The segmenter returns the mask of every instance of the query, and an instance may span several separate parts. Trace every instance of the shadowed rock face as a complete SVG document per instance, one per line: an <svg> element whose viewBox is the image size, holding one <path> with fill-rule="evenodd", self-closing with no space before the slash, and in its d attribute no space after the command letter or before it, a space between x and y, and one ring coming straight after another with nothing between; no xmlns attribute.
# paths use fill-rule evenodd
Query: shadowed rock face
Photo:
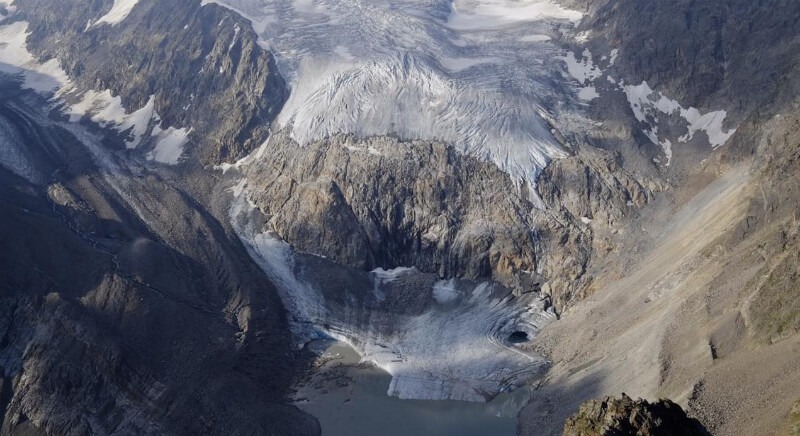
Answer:
<svg viewBox="0 0 800 436"><path fill-rule="evenodd" d="M624 394L619 398L606 397L602 400L593 400L583 404L577 414L569 418L565 425L563 435L568 436L669 436L674 435L697 436L704 436L709 435L696 420L689 418L680 406L669 400L661 400L652 404L642 399L634 400Z"/></svg>
<svg viewBox="0 0 800 436"><path fill-rule="evenodd" d="M206 207L187 194L200 186L190 174L175 181L136 165L117 166L92 135L73 136L83 130L51 121L38 110L45 104L30 94L15 94L14 88L6 85L0 115L4 120L4 139L19 138L20 142L4 141L0 146L27 149L41 184L30 182L0 168L0 311L0 400L3 434L314 434L320 431L314 419L285 404L293 374L302 367L291 342L284 313L273 286L251 260L225 222L217 220L213 191L206 191ZM102 155L108 159L104 168L94 164Z"/></svg>
<svg viewBox="0 0 800 436"><path fill-rule="evenodd" d="M113 95L121 96L123 105L131 111L144 107L155 95L155 108L162 120L162 126L192 129L191 138L198 148L196 152L205 164L240 159L267 138L271 120L276 117L287 95L284 81L278 73L272 55L259 46L250 23L237 15L216 5L200 6L200 0L143 0L137 3L126 18L118 24L94 23L112 7L112 0L88 2L75 0L54 2L50 0L21 0L14 4L19 10L18 19L29 21L28 49L40 59L56 58L80 91L110 89Z"/></svg>
<svg viewBox="0 0 800 436"><path fill-rule="evenodd" d="M405 143L388 137L362 141L342 136L301 148L292 140L280 135L270 140L269 151L247 169L250 198L269 216L269 223L278 235L302 251L321 255L342 264L368 270L378 267L389 269L401 266L415 266L422 271L438 274L442 277L484 278L493 277L510 279L523 271L533 272L537 266L532 227L534 205L518 196L510 179L493 166L459 154L452 149L436 143Z"/></svg>

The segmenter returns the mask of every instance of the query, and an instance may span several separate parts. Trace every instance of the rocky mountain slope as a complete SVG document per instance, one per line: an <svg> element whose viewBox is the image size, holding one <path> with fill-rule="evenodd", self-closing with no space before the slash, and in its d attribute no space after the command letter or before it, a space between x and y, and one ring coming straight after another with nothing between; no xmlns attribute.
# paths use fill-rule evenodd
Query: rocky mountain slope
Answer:
<svg viewBox="0 0 800 436"><path fill-rule="evenodd" d="M241 158L266 139L271 121L276 117L286 98L286 87L270 53L260 48L250 24L238 15L216 6L202 6L197 2L149 0L138 1L122 20L106 22L103 17L116 2L109 0L88 3L84 1L15 0L13 4L18 10L12 19L28 22L27 48L35 57L44 60L56 58L75 88L67 102L77 101L86 90L109 91L131 112L147 106L150 98L163 128L184 128L190 131L195 149L192 154L202 162L212 164Z"/></svg>
<svg viewBox="0 0 800 436"><path fill-rule="evenodd" d="M487 1L351 1L14 0L0 2L0 64L5 98L0 106L2 280L0 284L0 394L4 434L316 434L317 422L286 403L292 378L305 369L296 345L323 333L346 341L393 376L390 394L408 398L484 400L545 375L532 402L520 415L521 434L560 434L564 420L588 399L625 393L652 400L670 397L716 434L760 434L790 427L798 387L797 214L799 7L790 1L676 1L649 5L633 0ZM526 344L511 343L514 333L536 339Z"/></svg>
<svg viewBox="0 0 800 436"><path fill-rule="evenodd" d="M301 362L291 342L283 309L272 284L251 260L213 202L213 190L118 159L103 148L101 139L79 127L50 119L42 110L48 104L34 93L18 91L18 83L4 81L1 114L3 156L18 154L30 159L24 178L3 168L0 173L3 204L0 231L2 282L0 286L0 366L2 370L2 434L283 434L319 432L314 419L285 404L291 380ZM208 206L201 206L191 192L202 188Z"/></svg>
<svg viewBox="0 0 800 436"><path fill-rule="evenodd" d="M554 361L546 385L520 415L521 433L560 432L560 422L585 399L624 392L651 399L668 397L681 404L714 434L784 434L797 390L796 286L791 281L797 209L795 154L800 140L796 134L797 119L796 62L799 57L796 27L797 5L789 5L772 2L717 5L713 2L673 2L648 8L617 2L587 2L592 19L580 25L588 35L587 46L618 46L619 60L614 66L636 83L643 79L664 93L650 98L654 105L665 103L664 94L701 105L712 101L732 110L727 114L740 125L728 143L706 158L693 158L695 151L673 147L672 165L666 170L673 186L615 233L606 259L594 258L587 272L593 279L587 290L587 300L575 305L541 333L536 346ZM657 27L640 27L642 14L658 14ZM641 128L665 127L664 119L641 119ZM675 39L660 38L666 28L675 29ZM605 109L597 113L602 117L611 113Z"/></svg>
<svg viewBox="0 0 800 436"><path fill-rule="evenodd" d="M607 397L602 400L593 400L582 405L578 413L567 420L564 427L564 436L590 436L639 435L643 436L668 435L702 436L707 434L696 420L687 417L684 411L676 404L668 400L663 400L653 403L642 400L634 400L624 394L619 398L613 398Z"/></svg>

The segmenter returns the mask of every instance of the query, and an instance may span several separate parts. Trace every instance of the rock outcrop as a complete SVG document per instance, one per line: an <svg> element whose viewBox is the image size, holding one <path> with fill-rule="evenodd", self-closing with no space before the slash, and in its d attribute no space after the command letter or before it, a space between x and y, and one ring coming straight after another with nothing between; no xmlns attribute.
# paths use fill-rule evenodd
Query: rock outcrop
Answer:
<svg viewBox="0 0 800 436"><path fill-rule="evenodd" d="M531 202L521 198L509 177L490 164L460 154L451 148L434 142L404 142L391 138L358 139L348 136L339 136L303 148L281 133L273 137L266 151L246 169L249 197L267 216L271 230L302 252L317 254L344 265L362 269L412 267L447 278L483 279L493 277L510 284L520 274L530 275L537 267L534 217L538 212Z"/></svg>
<svg viewBox="0 0 800 436"><path fill-rule="evenodd" d="M671 436L675 435L690 436L704 436L708 435L700 423L693 419L689 418L680 406L669 400L660 400L653 403L640 399L635 401L623 393L620 398L607 397L602 400L593 400L583 404L577 414L569 418L565 424L563 436Z"/></svg>
<svg viewBox="0 0 800 436"><path fill-rule="evenodd" d="M191 129L190 136L196 147L195 154L205 163L231 162L246 155L268 137L270 123L278 114L288 94L284 80L278 73L274 57L260 46L250 23L238 15L216 5L201 6L201 1L167 0L141 0L135 4L125 19L118 23L97 22L116 2L109 0L89 2L78 1L20 0L15 2L18 12L14 19L27 21L29 25L28 49L41 60L57 59L77 89L77 95L88 90L101 91L110 90L112 95L121 97L122 105L131 112L143 108L154 95L154 108L160 117L162 130L169 127Z"/></svg>

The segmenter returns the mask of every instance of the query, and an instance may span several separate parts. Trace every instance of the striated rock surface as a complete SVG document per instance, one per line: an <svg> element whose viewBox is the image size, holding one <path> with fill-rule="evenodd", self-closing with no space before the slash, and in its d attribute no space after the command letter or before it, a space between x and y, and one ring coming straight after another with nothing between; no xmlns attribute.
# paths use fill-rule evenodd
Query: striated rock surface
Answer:
<svg viewBox="0 0 800 436"><path fill-rule="evenodd" d="M670 436L674 435L695 436L704 436L708 434L696 420L689 418L680 406L669 400L660 400L654 403L640 399L635 401L623 393L619 398L606 397L602 400L593 400L583 404L578 412L566 421L563 436Z"/></svg>
<svg viewBox="0 0 800 436"><path fill-rule="evenodd" d="M640 208L653 200L656 194L667 189L667 185L658 179L634 174L625 168L620 153L607 151L584 145L574 156L555 161L547 167L540 177L537 188L550 213L540 215L536 222L538 250L541 254L539 273L548 280L544 288L545 292L553 297L553 304L561 311L587 294L591 278L586 274L593 260L598 260L620 248L614 241L630 220L636 217ZM558 222L565 219L573 224L573 231L567 232L559 229Z"/></svg>

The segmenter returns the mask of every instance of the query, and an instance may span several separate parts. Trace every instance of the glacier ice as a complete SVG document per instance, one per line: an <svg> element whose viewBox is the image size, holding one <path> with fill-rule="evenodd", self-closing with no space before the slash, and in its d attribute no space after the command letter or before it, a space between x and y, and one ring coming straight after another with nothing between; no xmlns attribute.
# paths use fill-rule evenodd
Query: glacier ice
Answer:
<svg viewBox="0 0 800 436"><path fill-rule="evenodd" d="M301 344L323 335L346 342L358 351L364 361L372 362L393 376L387 394L407 399L487 401L497 394L523 385L542 373L546 362L541 356L515 347L508 339L515 332L523 332L532 338L540 328L556 317L536 293L516 296L507 289L492 283L474 283L463 280L440 281L435 275L422 273L413 268L377 269L371 272L348 269L318 257L294 252L289 245L263 229L264 218L246 198L246 185L240 182L230 188L236 196L230 214L234 228L251 255L275 284L290 316L292 329Z"/></svg>
<svg viewBox="0 0 800 436"><path fill-rule="evenodd" d="M560 65L552 60L562 51L548 40L564 26L572 26L583 14L560 7L548 0L202 0L226 7L250 19L264 46L275 52L282 73L288 78L291 94L277 121L278 128L289 128L300 145L339 133L348 133L363 137L392 135L405 139L440 140L481 159L493 161L517 181L533 185L537 174L551 159L565 155L552 133L556 105L560 108L563 97L552 84L563 82Z"/></svg>

